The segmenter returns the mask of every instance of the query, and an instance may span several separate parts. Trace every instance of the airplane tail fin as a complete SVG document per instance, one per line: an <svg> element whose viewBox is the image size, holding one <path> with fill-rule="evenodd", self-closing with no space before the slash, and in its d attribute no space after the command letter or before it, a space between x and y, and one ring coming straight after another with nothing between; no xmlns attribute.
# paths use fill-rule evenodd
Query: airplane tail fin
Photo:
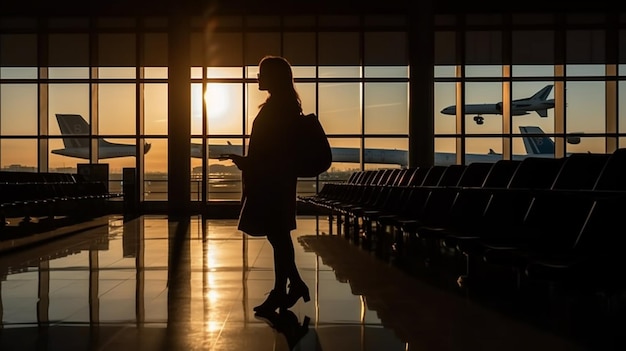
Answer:
<svg viewBox="0 0 626 351"><path fill-rule="evenodd" d="M547 99L553 87L553 85L546 85L546 86L534 94L531 98L531 100L540 101L548 100Z"/></svg>
<svg viewBox="0 0 626 351"><path fill-rule="evenodd" d="M555 150L554 143L548 136L539 136L545 133L543 131L539 126L520 126L519 128L522 134L534 134L534 136L524 136L523 139L524 144L527 154L532 155L554 155Z"/></svg>
<svg viewBox="0 0 626 351"><path fill-rule="evenodd" d="M82 147L89 148L89 138L82 138L68 137L71 135L89 136L89 126L86 120L81 115L75 114L55 114L61 132L63 136L63 141L65 148L80 148Z"/></svg>
<svg viewBox="0 0 626 351"><path fill-rule="evenodd" d="M64 147L67 149L82 149L89 150L90 147L89 142L89 125L85 119L80 114L55 114L63 139ZM112 143L102 138L98 139L99 147L102 148L117 146L120 144ZM151 144L146 142L144 144L144 155L151 149ZM72 136L82 136L80 137L70 137Z"/></svg>

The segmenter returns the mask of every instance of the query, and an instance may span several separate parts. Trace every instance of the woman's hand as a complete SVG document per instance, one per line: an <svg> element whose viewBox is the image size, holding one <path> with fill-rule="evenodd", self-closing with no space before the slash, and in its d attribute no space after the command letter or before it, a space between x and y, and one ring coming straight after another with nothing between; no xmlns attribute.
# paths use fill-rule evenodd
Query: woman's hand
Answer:
<svg viewBox="0 0 626 351"><path fill-rule="evenodd" d="M229 157L232 161L238 168L238 169L243 170L243 169L245 166L246 157L244 156L234 154L230 154Z"/></svg>

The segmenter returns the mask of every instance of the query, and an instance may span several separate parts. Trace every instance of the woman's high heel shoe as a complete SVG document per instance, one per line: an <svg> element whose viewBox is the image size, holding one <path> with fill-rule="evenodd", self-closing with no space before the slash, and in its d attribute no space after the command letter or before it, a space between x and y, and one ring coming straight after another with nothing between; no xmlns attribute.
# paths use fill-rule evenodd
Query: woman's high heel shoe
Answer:
<svg viewBox="0 0 626 351"><path fill-rule="evenodd" d="M310 301L310 296L308 287L303 282L298 284L289 284L289 290L286 296L284 303L282 307L286 309L290 308L295 305L297 301L301 298L306 302Z"/></svg>
<svg viewBox="0 0 626 351"><path fill-rule="evenodd" d="M276 290L272 290L269 294L265 301L261 304L252 309L257 312L262 311L274 311L279 308L283 307L287 299L287 295L284 293L280 293Z"/></svg>

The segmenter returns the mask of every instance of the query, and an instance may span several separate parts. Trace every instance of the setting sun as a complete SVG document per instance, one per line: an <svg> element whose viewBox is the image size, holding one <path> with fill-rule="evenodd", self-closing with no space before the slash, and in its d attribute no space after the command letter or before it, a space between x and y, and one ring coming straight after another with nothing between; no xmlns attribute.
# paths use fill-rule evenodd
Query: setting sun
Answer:
<svg viewBox="0 0 626 351"><path fill-rule="evenodd" d="M226 113L229 107L230 97L227 88L222 85L218 84L207 84L207 89L204 96L206 104L207 112L207 118L214 120L221 119Z"/></svg>

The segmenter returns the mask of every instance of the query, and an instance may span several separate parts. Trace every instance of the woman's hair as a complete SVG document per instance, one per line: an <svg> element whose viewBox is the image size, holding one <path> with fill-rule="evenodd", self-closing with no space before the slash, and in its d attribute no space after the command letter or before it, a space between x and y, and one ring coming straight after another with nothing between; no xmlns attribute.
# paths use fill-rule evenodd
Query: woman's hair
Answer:
<svg viewBox="0 0 626 351"><path fill-rule="evenodd" d="M262 75L268 91L271 94L261 106L268 102L272 97L284 100L289 100L291 99L296 102L298 106L301 106L301 101L299 95L296 90L294 84L292 71L290 63L284 57L268 55L268 56L263 57L259 64L259 73Z"/></svg>

